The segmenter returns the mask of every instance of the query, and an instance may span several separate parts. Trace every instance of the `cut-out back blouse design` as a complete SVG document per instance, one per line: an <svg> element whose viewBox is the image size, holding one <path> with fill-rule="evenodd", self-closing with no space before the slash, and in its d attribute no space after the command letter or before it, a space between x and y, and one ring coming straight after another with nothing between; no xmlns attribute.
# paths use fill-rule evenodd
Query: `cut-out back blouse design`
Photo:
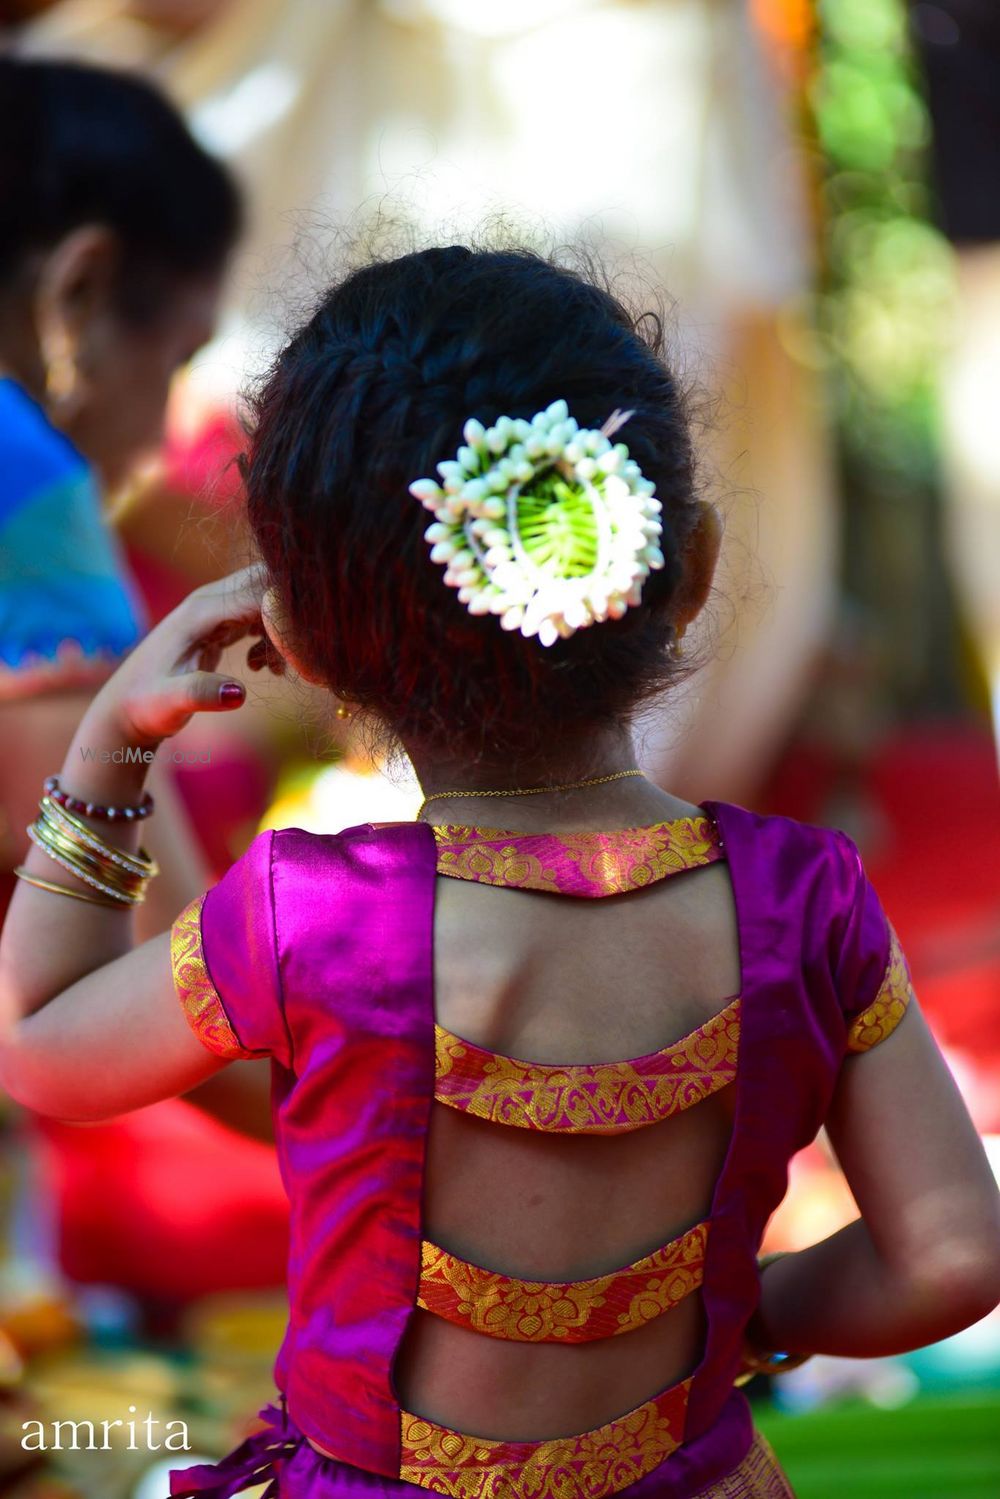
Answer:
<svg viewBox="0 0 1000 1499"><path fill-rule="evenodd" d="M701 1285L709 1226L707 1221L698 1224L662 1248L623 1268L577 1282L528 1281L478 1267L425 1240L422 1246L422 1268L416 1305L456 1324L493 1337L514 1341L575 1343L615 1336L639 1328L679 1303Z"/></svg>
<svg viewBox="0 0 1000 1499"><path fill-rule="evenodd" d="M544 1064L528 1062L492 1053L436 1025L436 1100L489 1121L530 1129L572 1133L616 1133L655 1123L689 1107L733 1081L736 1071L739 1037L739 996L695 1031L659 1051L635 1059L593 1064Z"/></svg>
<svg viewBox="0 0 1000 1499"><path fill-rule="evenodd" d="M293 1209L289 1331L275 1374L291 1403L292 1431L357 1466L462 1499L603 1499L632 1484L643 1499L642 1480L684 1446L689 1495L785 1498L788 1486L753 1434L744 1397L731 1389L741 1325L754 1307L756 1245L783 1187L788 1160L818 1129L842 1058L883 1041L901 1020L911 993L905 959L846 838L718 806L713 814L614 833L527 835L466 826L360 828L326 841L302 833L270 834L266 877L248 854L215 891L190 906L173 927L172 952L177 991L192 1027L207 1048L227 1059L269 1055L276 1061L276 1132ZM728 857L740 924L742 990L691 1033L643 1057L595 1063L545 1064L494 1053L435 1024L431 1005L434 874L555 895L591 898L625 894ZM802 1119L760 1176L738 1122L709 1217L634 1263L576 1282L531 1281L476 1265L418 1236L428 1068L424 1047L434 1052L434 1100L493 1124L560 1133L614 1134L657 1123L731 1085L760 1093L752 1116L781 1128ZM709 1329L704 1358L692 1375L593 1431L543 1441L505 1442L456 1431L399 1408L391 1384L391 1363L409 1315L417 1308L483 1336L519 1342L580 1343L627 1334L666 1314L696 1290L704 1297ZM280 965L272 1006L255 1009L240 992ZM753 918L753 903L769 887L784 890L781 920ZM343 1117L343 1143L331 1127L310 1151L309 1134L323 1108ZM745 1203L769 1184L744 1229L733 1182L742 1180ZM720 1356L718 1276L733 1328ZM377 1058L393 1056L396 1073L381 1099ZM380 1266L370 1311L360 1312L372 1264ZM245 944L226 928L250 904ZM301 1097L302 1119L285 1139L282 1121ZM777 1088L785 1089L778 1115L768 1105ZM752 874L754 827L762 845ZM359 1316L369 1317L366 1338L355 1330ZM283 863L275 857L276 839L289 851Z"/></svg>

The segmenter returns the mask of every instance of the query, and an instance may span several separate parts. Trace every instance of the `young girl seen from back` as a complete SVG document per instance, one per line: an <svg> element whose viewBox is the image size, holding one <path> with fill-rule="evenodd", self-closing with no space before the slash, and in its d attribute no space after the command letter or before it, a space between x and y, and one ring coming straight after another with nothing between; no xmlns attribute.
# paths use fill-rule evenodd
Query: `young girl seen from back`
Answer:
<svg viewBox="0 0 1000 1499"><path fill-rule="evenodd" d="M100 1119L188 1089L232 1061L272 1058L276 1143L291 1204L290 1315L265 1428L217 1465L174 1475L173 1494L231 1495L265 1482L271 1495L332 1499L421 1487L460 1499L690 1499L791 1494L736 1379L820 1352L850 1356L892 1354L950 1334L985 1314L1000 1296L998 1196L976 1134L912 997L905 960L852 844L844 835L714 802L688 805L639 773L629 726L637 709L681 675L684 633L708 597L721 534L715 512L699 499L683 399L669 370L613 296L531 253L451 247L369 265L336 287L280 355L258 398L247 466L248 509L262 564L196 593L134 650L88 711L66 763L45 794L3 940L4 1082L27 1105L72 1120ZM143 759L197 712L239 707L244 687L214 672L223 645L265 632L249 663L285 661L403 744L427 796L416 823L356 827L337 834L267 833L160 938L134 948L128 915L155 871L137 846ZM756 1253L792 1158L825 1124L862 1216L824 1242L761 1268ZM124 748L124 765L81 753Z"/></svg>

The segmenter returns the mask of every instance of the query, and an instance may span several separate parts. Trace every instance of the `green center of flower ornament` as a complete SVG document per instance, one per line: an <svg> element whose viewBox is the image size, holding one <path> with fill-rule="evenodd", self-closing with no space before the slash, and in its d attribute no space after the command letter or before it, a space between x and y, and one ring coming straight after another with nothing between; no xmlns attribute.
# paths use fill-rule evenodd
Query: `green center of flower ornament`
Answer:
<svg viewBox="0 0 1000 1499"><path fill-rule="evenodd" d="M581 429L561 400L529 420L500 417L490 429L472 417L464 426L464 441L455 458L437 464L440 480L414 480L409 491L436 517L425 533L432 561L445 566L444 582L458 590L459 601L474 615L497 614L502 626L548 646L595 622L618 618L640 602L643 585L651 570L662 567L660 501L623 443L611 444L611 436L632 414L616 412L599 430Z"/></svg>
<svg viewBox="0 0 1000 1499"><path fill-rule="evenodd" d="M553 578L577 578L589 576L597 566L600 538L595 507L595 492L579 482L569 482L562 475L550 471L539 476L528 489L522 488L513 501L518 535L525 554L536 567Z"/></svg>

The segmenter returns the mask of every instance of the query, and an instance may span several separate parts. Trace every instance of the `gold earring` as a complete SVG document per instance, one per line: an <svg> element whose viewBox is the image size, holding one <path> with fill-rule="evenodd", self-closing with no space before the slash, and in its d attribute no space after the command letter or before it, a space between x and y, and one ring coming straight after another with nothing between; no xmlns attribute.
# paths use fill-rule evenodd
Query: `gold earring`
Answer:
<svg viewBox="0 0 1000 1499"><path fill-rule="evenodd" d="M342 703L338 705L336 712L336 717L341 720L349 720L352 716L352 711Z"/></svg>
<svg viewBox="0 0 1000 1499"><path fill-rule="evenodd" d="M47 398L52 406L64 409L73 404L77 392L79 373L76 355L68 335L63 329L43 342L43 360L45 367L45 386Z"/></svg>
<svg viewBox="0 0 1000 1499"><path fill-rule="evenodd" d="M675 627L670 647L670 654L676 660L681 659L684 655L682 641L686 630L686 626Z"/></svg>

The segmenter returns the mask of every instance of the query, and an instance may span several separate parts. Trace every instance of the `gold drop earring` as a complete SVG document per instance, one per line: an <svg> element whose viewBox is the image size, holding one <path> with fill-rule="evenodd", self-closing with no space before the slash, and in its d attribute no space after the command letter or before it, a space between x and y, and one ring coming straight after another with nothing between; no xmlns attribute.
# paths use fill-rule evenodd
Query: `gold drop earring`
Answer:
<svg viewBox="0 0 1000 1499"><path fill-rule="evenodd" d="M684 652L682 643L686 630L686 626L674 627L673 637L670 647L670 653L673 659L680 660L683 656Z"/></svg>
<svg viewBox="0 0 1000 1499"><path fill-rule="evenodd" d="M65 417L76 403L79 381L79 372L76 354L69 336L64 328L42 340L42 356L45 369L45 387L47 400L53 411Z"/></svg>

